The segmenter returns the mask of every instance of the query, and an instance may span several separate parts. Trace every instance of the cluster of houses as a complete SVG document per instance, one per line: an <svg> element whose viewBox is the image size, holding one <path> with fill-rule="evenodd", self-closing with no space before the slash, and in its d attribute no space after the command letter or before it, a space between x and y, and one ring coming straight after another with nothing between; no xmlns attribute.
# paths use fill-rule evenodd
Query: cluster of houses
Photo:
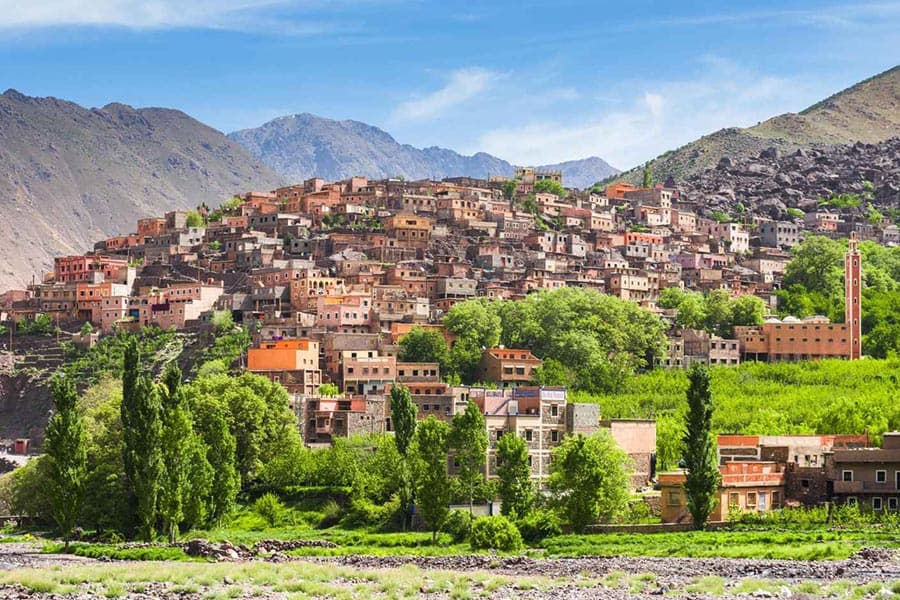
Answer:
<svg viewBox="0 0 900 600"><path fill-rule="evenodd" d="M820 213L795 222L726 222L705 218L669 184L643 188L617 183L604 189L568 190L565 197L543 191L542 179L562 184L560 173L519 168L512 179L447 178L441 181L369 180L361 176L333 183L316 178L267 192L246 192L216 210L178 211L138 220L136 232L99 241L90 253L56 258L53 270L25 289L0 294L0 315L17 322L49 314L59 322L90 321L101 333L152 326L181 329L207 326L216 313L226 312L253 333L253 345L246 357L246 368L281 383L289 392L307 444L328 444L337 437L390 430L390 388L401 384L409 388L421 415L451 420L471 399L485 413L492 453L501 432L515 432L528 442L534 478L547 475L549 453L567 434L607 428L636 463L635 487L655 478L655 423L637 420L601 421L597 406L569 402L564 388L533 387L533 372L542 362L527 349L484 348L477 374L484 387L454 385L442 380L439 364L398 361L399 341L415 327L438 331L452 346L453 338L439 323L453 304L475 297L517 299L537 290L578 286L633 301L674 322L675 312L656 307L660 291L671 286L701 291L724 289L735 297L753 293L772 307L791 249L807 231L852 237L846 260L847 324L833 324L825 318L770 320L757 327L738 327L732 340L673 326L664 367L685 368L694 362L731 366L745 360L794 360L832 356L859 358L860 258L856 238L878 236L879 231L842 221L838 213ZM763 499L757 491L757 508L785 501L785 464L734 460L723 463L727 477L741 478L756 468L783 486ZM673 490L664 505L669 517L677 513ZM323 396L322 383L334 383L339 395Z"/></svg>
<svg viewBox="0 0 900 600"><path fill-rule="evenodd" d="M896 511L900 505L900 432L884 433L881 447L873 447L868 435L722 435L718 436L718 456L722 481L711 521L725 521L734 512L763 512L786 507L813 506L829 503L852 504L868 511ZM685 476L683 471L660 473L658 479L661 492L661 517L664 522L677 523L691 521L683 488Z"/></svg>

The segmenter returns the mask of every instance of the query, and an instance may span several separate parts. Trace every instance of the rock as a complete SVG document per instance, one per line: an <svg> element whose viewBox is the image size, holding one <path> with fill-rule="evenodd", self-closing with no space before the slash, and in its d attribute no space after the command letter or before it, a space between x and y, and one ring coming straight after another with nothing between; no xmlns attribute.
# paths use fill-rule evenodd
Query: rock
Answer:
<svg viewBox="0 0 900 600"><path fill-rule="evenodd" d="M780 153L778 149L774 147L770 147L760 151L759 158L763 159L772 160L776 160L780 157Z"/></svg>
<svg viewBox="0 0 900 600"><path fill-rule="evenodd" d="M722 157L718 162L716 168L718 170L726 170L732 167L733 163L729 157Z"/></svg>

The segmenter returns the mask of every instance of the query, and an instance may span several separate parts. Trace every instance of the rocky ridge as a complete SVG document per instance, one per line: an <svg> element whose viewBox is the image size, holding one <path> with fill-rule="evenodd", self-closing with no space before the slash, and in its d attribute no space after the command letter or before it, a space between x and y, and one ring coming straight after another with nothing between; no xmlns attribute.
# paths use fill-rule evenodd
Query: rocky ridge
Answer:
<svg viewBox="0 0 900 600"><path fill-rule="evenodd" d="M757 155L748 157L722 157L714 168L690 176L678 185L684 200L695 203L701 213L708 215L717 211L738 215L742 209L772 219L789 219L788 209L799 209L805 213L817 210L821 199L828 199L831 195L848 193L863 195L870 192L872 205L881 211L900 208L900 138L893 138L879 143L869 144L860 142L850 145L824 146L785 152L774 146L763 149ZM865 204L849 211L862 219L866 209Z"/></svg>

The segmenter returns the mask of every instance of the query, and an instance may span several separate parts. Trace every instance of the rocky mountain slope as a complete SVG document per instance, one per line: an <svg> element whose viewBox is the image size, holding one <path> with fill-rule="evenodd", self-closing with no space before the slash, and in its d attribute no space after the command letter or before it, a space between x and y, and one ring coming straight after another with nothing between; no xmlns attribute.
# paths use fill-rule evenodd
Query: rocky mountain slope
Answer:
<svg viewBox="0 0 900 600"><path fill-rule="evenodd" d="M493 175L511 175L514 167L506 161L486 153L465 156L444 148L432 147L421 149L399 143L386 132L376 127L353 120L337 121L305 113L275 119L257 128L232 132L228 137L244 146L253 155L275 171L296 182L314 176L335 180L357 175L378 178L402 176L408 179L435 178L458 176L487 177ZM600 158L593 157L544 167L562 169L565 186L584 187L618 172Z"/></svg>
<svg viewBox="0 0 900 600"><path fill-rule="evenodd" d="M800 148L809 148L816 145L850 144L855 142L876 143L900 135L900 65L837 93L797 114L789 113L774 117L751 128L731 128L720 130L658 157L649 163L658 182L672 176L677 181L715 166L722 157L738 159L756 156L765 149L772 147L788 153ZM634 183L641 182L642 167L637 167L616 178Z"/></svg>
<svg viewBox="0 0 900 600"><path fill-rule="evenodd" d="M32 98L10 89L0 96L0 218L0 290L21 286L51 267L54 255L84 251L104 236L134 231L136 219L173 209L196 207L200 202L217 203L238 191L250 189L271 189L283 180L253 158L243 148L219 132L178 111L158 108L137 109L117 103L93 110L56 98Z"/></svg>
<svg viewBox="0 0 900 600"><path fill-rule="evenodd" d="M716 211L730 213L737 218L743 210L777 220L789 218L788 209L799 209L805 213L818 210L821 202L840 194L855 194L863 200L860 206L843 210L862 221L870 215L868 203L883 214L900 209L900 137L873 144L831 145L784 152L772 146L754 157L721 157L715 168L691 175L679 184L683 197L696 204L700 212L709 215Z"/></svg>

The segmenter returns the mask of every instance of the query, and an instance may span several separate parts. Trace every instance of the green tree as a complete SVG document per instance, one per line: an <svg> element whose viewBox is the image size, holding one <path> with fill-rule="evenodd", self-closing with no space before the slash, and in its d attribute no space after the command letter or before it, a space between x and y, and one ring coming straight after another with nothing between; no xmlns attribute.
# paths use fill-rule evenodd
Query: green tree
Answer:
<svg viewBox="0 0 900 600"><path fill-rule="evenodd" d="M399 470L399 478L400 486L398 490L401 504L403 528L407 526L407 516L412 500L413 492L412 471L408 455L417 429L417 408L407 387L400 385L392 386L390 395L391 407L391 418L395 444L400 457Z"/></svg>
<svg viewBox="0 0 900 600"><path fill-rule="evenodd" d="M452 423L450 439L450 447L454 451L459 470L458 478L468 499L471 514L473 510L474 494L476 489L484 483L484 472L486 461L488 441L485 418L478 406L471 399L467 404L465 411L454 416Z"/></svg>
<svg viewBox="0 0 900 600"><path fill-rule="evenodd" d="M538 181L534 185L534 191L537 193L550 193L562 198L567 197L567 191L561 183L555 180L549 179L543 179Z"/></svg>
<svg viewBox="0 0 900 600"><path fill-rule="evenodd" d="M444 324L448 331L456 336L456 341L451 351L451 360L454 370L459 373L463 381L469 383L475 380L477 368L484 349L496 347L500 340L501 328L501 319L497 313L499 305L483 298L479 298L454 305L444 318Z"/></svg>
<svg viewBox="0 0 900 600"><path fill-rule="evenodd" d="M317 389L319 396L326 397L336 397L340 395L340 390L336 384L332 383L328 383L322 384Z"/></svg>
<svg viewBox="0 0 900 600"><path fill-rule="evenodd" d="M717 462L716 444L712 431L713 406L710 388L710 377L708 368L696 362L689 372L689 387L687 392L688 410L686 414L684 440L684 461L686 472L684 488L695 528L704 529L710 514L715 506L721 478Z"/></svg>
<svg viewBox="0 0 900 600"><path fill-rule="evenodd" d="M648 162L643 166L642 177L642 188L649 188L653 187L654 183L652 172L652 165Z"/></svg>
<svg viewBox="0 0 900 600"><path fill-rule="evenodd" d="M507 201L511 201L515 198L517 185L515 181L511 180L508 180L503 182L502 188L502 192L503 196Z"/></svg>
<svg viewBox="0 0 900 600"><path fill-rule="evenodd" d="M137 503L137 513L142 538L146 541L152 541L156 534L157 505L160 486L164 468L161 450L161 434L160 403L156 388L148 374L140 374L132 399L123 396L122 411L125 463L129 484Z"/></svg>
<svg viewBox="0 0 900 600"><path fill-rule="evenodd" d="M194 210L188 213L186 219L186 226L190 228L195 228L204 226L203 218L198 211Z"/></svg>
<svg viewBox="0 0 900 600"><path fill-rule="evenodd" d="M450 351L443 335L437 331L424 329L420 327L415 327L400 340L399 360L405 362L435 362L439 364L441 374L445 376L450 375Z"/></svg>
<svg viewBox="0 0 900 600"><path fill-rule="evenodd" d="M616 444L609 433L605 430L588 437L580 434L566 437L561 445L554 449L548 486L560 495L560 501L573 529L582 534L588 525L599 520L608 521L623 511L627 505L629 482L628 457Z"/></svg>
<svg viewBox="0 0 900 600"><path fill-rule="evenodd" d="M843 261L844 247L842 243L824 236L809 236L791 249L792 258L786 267L783 282L784 287L799 285L803 286L806 290L820 292L828 296L843 296L843 271L841 266Z"/></svg>
<svg viewBox="0 0 900 600"><path fill-rule="evenodd" d="M185 405L181 385L181 372L173 362L165 371L163 385L160 389L161 403L161 421L162 427L161 444L163 464L163 474L159 491L159 512L170 543L174 543L177 537L179 525L184 518L186 504L190 496L200 491L190 487L190 479L192 468L191 460L198 457L191 451L196 442L189 413Z"/></svg>
<svg viewBox="0 0 900 600"><path fill-rule="evenodd" d="M731 322L732 326L750 326L761 325L764 321L766 313L766 306L764 301L757 296L749 295L744 295L733 301L731 312Z"/></svg>
<svg viewBox="0 0 900 600"><path fill-rule="evenodd" d="M202 498L207 520L212 523L221 522L233 510L241 482L241 478L237 468L236 447L236 439L229 426L230 412L227 403L214 395L194 393L188 395L194 419L194 427L202 442L199 448L203 450L209 467L209 485L200 489L206 492L206 496ZM195 471L192 475L192 482L204 476L203 463L198 460L193 463ZM197 515L197 520L204 515Z"/></svg>
<svg viewBox="0 0 900 600"><path fill-rule="evenodd" d="M416 472L416 495L419 508L432 533L432 544L436 544L437 536L448 515L451 494L450 481L447 473L449 428L447 424L431 415L420 423L416 430L417 467Z"/></svg>
<svg viewBox="0 0 900 600"><path fill-rule="evenodd" d="M50 483L49 491L53 508L52 513L68 548L72 531L80 512L83 499L86 474L86 458L85 435L82 420L77 409L77 395L73 382L60 372L53 380L53 398L55 410L46 430L45 449L48 460Z"/></svg>
<svg viewBox="0 0 900 600"><path fill-rule="evenodd" d="M497 474L499 481L499 490L502 501L501 512L504 516L509 516L515 519L522 519L531 512L535 499L534 488L531 481L531 470L527 445L523 439L513 433L509 432L502 435L497 443Z"/></svg>
<svg viewBox="0 0 900 600"><path fill-rule="evenodd" d="M705 329L710 332L723 337L729 337L732 332L733 308L732 301L728 292L723 289L716 289L708 292L705 296Z"/></svg>

